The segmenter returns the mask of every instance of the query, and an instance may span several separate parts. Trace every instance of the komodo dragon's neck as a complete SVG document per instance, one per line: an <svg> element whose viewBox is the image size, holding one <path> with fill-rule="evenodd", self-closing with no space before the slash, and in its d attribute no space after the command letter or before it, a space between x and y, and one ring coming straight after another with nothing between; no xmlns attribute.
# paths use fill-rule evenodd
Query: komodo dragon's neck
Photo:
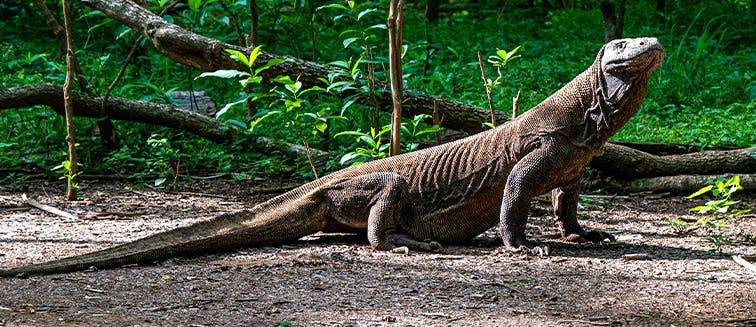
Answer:
<svg viewBox="0 0 756 327"><path fill-rule="evenodd" d="M587 148L596 152L601 152L604 144L613 135L637 112L646 94L646 89L648 74L643 74L621 79L604 72L601 67L601 56L603 52L600 52L593 65L544 101L530 110L527 115L523 115L523 125L532 132L543 134L550 134L557 133L566 136L574 145Z"/></svg>

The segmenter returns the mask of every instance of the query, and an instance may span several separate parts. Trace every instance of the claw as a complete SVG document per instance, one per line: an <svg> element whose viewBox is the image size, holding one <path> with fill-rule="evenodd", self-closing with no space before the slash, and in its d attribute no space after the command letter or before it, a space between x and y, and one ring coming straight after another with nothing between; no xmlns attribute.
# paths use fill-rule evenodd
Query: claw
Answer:
<svg viewBox="0 0 756 327"><path fill-rule="evenodd" d="M616 242L616 238L612 234L602 231L592 230L592 231L582 234L583 235L574 233L566 236L563 239L569 242L578 243L594 242L595 243L602 242L608 240L611 242Z"/></svg>
<svg viewBox="0 0 756 327"><path fill-rule="evenodd" d="M548 246L534 246L530 247L523 245L518 247L506 246L507 251L512 253L523 254L526 256L533 256L544 257L550 255L550 250Z"/></svg>
<svg viewBox="0 0 756 327"><path fill-rule="evenodd" d="M396 247L391 250L391 252L397 254L401 254L408 255L409 253L409 248L406 246L399 246L401 247Z"/></svg>

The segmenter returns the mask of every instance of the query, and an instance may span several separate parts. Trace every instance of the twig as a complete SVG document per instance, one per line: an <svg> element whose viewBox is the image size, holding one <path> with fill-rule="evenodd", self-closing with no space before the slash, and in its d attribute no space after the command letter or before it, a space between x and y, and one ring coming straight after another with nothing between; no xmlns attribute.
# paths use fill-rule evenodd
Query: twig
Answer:
<svg viewBox="0 0 756 327"><path fill-rule="evenodd" d="M599 199L627 199L631 198L628 196L614 195L610 195L590 194L582 194L579 196L584 198Z"/></svg>
<svg viewBox="0 0 756 327"><path fill-rule="evenodd" d="M26 202L31 206L44 211L48 212L73 221L78 220L78 217L72 214L50 206L42 204L30 198L27 198L26 194L22 194L22 199Z"/></svg>
<svg viewBox="0 0 756 327"><path fill-rule="evenodd" d="M227 197L228 196L222 195L205 193L195 192L186 191L183 191L179 192L166 192L170 194L192 196L203 197L208 198L206 197L215 198L219 198L223 199Z"/></svg>
<svg viewBox="0 0 756 327"><path fill-rule="evenodd" d="M626 261L637 260L648 260L653 258L653 256L647 253L633 253L629 254L625 254L621 256L621 259Z"/></svg>
<svg viewBox="0 0 756 327"><path fill-rule="evenodd" d="M488 85L488 81L485 72L481 52L478 50L477 54L482 77L486 91L486 94L489 106L491 118L491 122L494 127L497 125L495 112L494 105L492 98L491 90L491 86Z"/></svg>
<svg viewBox="0 0 756 327"><path fill-rule="evenodd" d="M112 90L117 84L121 78L125 73L128 66L131 60L134 56L140 45L145 38L144 36L138 37L124 61L117 75L106 90L102 100L101 113L104 117L105 108ZM177 1L173 1L164 7L159 14L159 17L162 17L169 10L179 2Z"/></svg>
<svg viewBox="0 0 756 327"><path fill-rule="evenodd" d="M247 45L250 49L254 47L257 42L258 27L259 15L256 0L249 0L248 3L250 14L250 20L251 18L250 27L250 33L247 39Z"/></svg>
<svg viewBox="0 0 756 327"><path fill-rule="evenodd" d="M597 326L608 326L613 324L610 322L602 322L586 320L561 320L557 323L561 324L576 323L578 323Z"/></svg>
<svg viewBox="0 0 756 327"><path fill-rule="evenodd" d="M68 144L68 152L67 183L67 187L66 196L68 201L76 201L77 195L76 176L78 172L78 163L77 158L73 116L73 92L74 74L77 61L75 58L75 53L73 47L73 40L70 15L71 9L70 3L66 0L62 0L66 46L66 66L67 68L63 90L65 119L66 125L66 140Z"/></svg>
<svg viewBox="0 0 756 327"><path fill-rule="evenodd" d="M733 261L750 270L755 273L756 273L756 266L746 260L742 257L738 255L733 255L735 256L732 256Z"/></svg>
<svg viewBox="0 0 756 327"><path fill-rule="evenodd" d="M229 175L228 173L218 173L207 176L189 176L190 179L197 180L208 180L220 178Z"/></svg>
<svg viewBox="0 0 756 327"><path fill-rule="evenodd" d="M237 35L238 41L240 46L244 47L246 42L245 41L242 35L242 34L238 21L238 17L235 13L235 12L231 10L223 0L218 1L223 8L229 15L230 16Z"/></svg>
<svg viewBox="0 0 756 327"><path fill-rule="evenodd" d="M518 116L519 112L520 101L521 95L521 90L518 90L516 97L513 97L512 110L512 119L514 119Z"/></svg>
<svg viewBox="0 0 756 327"><path fill-rule="evenodd" d="M127 219L127 217L132 217L145 215L145 212L130 212L132 213L124 212L109 212L93 211L88 213L85 217L85 219L95 220L98 219L104 220L109 218L102 218L109 216L114 216L117 218L110 218L111 220L122 219Z"/></svg>

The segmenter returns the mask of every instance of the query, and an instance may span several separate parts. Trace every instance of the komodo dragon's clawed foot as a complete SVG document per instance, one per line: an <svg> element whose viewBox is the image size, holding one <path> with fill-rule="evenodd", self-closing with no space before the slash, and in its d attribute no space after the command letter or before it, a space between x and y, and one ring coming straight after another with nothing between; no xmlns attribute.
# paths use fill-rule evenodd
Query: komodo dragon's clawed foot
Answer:
<svg viewBox="0 0 756 327"><path fill-rule="evenodd" d="M509 252L517 254L522 254L528 256L538 256L540 257L549 256L550 252L550 248L546 245L534 246L529 246L521 245L523 246L515 247L507 246L506 249Z"/></svg>
<svg viewBox="0 0 756 327"><path fill-rule="evenodd" d="M407 248L407 250L411 250L426 251L431 252L438 251L442 249L442 245L435 241L428 240L422 241L418 241L408 236L399 234L395 236L394 243L397 247L391 250L396 253L398 251L403 252L403 250L398 250L396 249Z"/></svg>
<svg viewBox="0 0 756 327"><path fill-rule="evenodd" d="M582 233L583 234L573 233L565 236L564 239L569 242L578 243L594 242L595 243L602 242L606 240L610 242L615 242L616 238L611 234L607 232L595 230L590 231Z"/></svg>
<svg viewBox="0 0 756 327"><path fill-rule="evenodd" d="M540 245L536 242L530 241L524 238L515 239L515 238L510 239L504 238L505 250L506 251L511 253L527 255L528 256L547 256L550 254L550 250L548 246L544 245Z"/></svg>

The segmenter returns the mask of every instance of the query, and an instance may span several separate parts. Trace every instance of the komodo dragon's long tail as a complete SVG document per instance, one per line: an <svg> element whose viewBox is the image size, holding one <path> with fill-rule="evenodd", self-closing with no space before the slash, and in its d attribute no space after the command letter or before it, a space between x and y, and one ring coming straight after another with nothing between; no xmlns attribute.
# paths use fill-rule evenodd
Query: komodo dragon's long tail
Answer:
<svg viewBox="0 0 756 327"><path fill-rule="evenodd" d="M256 217L255 211L241 211L220 215L210 220L164 232L114 247L82 255L65 258L53 261L8 269L0 269L0 277L7 277L40 274L50 274L84 270L94 267L98 269L112 268L130 264L146 263L158 260L181 256L192 256L230 250L246 246L265 245L294 241L304 236L317 232L322 227L318 225L316 220L300 220L296 222L288 221L295 217L278 216L274 217Z"/></svg>

